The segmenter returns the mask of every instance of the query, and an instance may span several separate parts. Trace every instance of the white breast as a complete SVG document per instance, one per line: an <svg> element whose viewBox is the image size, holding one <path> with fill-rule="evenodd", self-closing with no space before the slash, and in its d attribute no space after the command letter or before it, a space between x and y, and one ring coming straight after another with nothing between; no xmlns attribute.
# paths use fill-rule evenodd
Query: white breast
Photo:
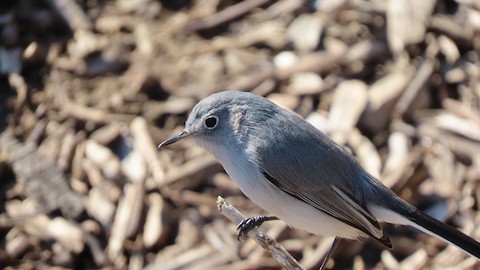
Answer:
<svg viewBox="0 0 480 270"><path fill-rule="evenodd" d="M259 206L275 216L286 222L289 226L307 231L314 234L328 236L339 236L352 239L367 235L362 232L328 215L280 190L262 175L259 169L252 163L240 155L233 156L231 152L217 148L216 152L212 153L220 162L231 178L237 183L244 194Z"/></svg>

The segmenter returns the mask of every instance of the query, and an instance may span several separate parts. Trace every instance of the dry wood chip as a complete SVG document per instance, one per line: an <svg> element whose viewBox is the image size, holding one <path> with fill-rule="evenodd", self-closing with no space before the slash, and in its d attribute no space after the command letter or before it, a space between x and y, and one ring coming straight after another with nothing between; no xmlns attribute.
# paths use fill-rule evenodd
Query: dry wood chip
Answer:
<svg viewBox="0 0 480 270"><path fill-rule="evenodd" d="M400 96L405 89L413 75L413 70L411 69L404 70L400 69L389 74L375 82L368 90L368 97L369 103L361 120L362 124L368 127L371 132L377 132L385 127L390 118L390 115L394 108L393 106L397 101Z"/></svg>
<svg viewBox="0 0 480 270"><path fill-rule="evenodd" d="M236 4L225 9L211 16L189 23L185 28L188 31L197 31L214 27L233 19L243 15L260 6L269 1L267 0L248 0Z"/></svg>
<svg viewBox="0 0 480 270"><path fill-rule="evenodd" d="M476 269L474 268L467 267L472 264L471 259L475 259L472 257L465 259L465 253L451 245L449 245L442 250L436 258L432 262L432 267L438 268L447 267L453 269ZM466 268L462 268L465 264ZM478 259L476 263L478 265Z"/></svg>
<svg viewBox="0 0 480 270"><path fill-rule="evenodd" d="M354 128L364 109L367 105L367 85L361 81L355 80L341 82L334 91L333 99L332 99L328 121L328 132L333 133L332 136L335 141L340 144L344 144L351 129Z"/></svg>
<svg viewBox="0 0 480 270"><path fill-rule="evenodd" d="M418 129L421 137L426 139L427 141L431 141L431 139L438 141L444 145L449 146L451 151L456 154L465 156L469 157L473 157L480 152L480 147L477 142L471 140L465 139L459 136L445 131L433 125L426 124L422 124Z"/></svg>
<svg viewBox="0 0 480 270"><path fill-rule="evenodd" d="M69 129L65 134L62 140L62 142L58 158L58 165L61 170L66 171L70 169L70 168L77 144L75 133L74 129Z"/></svg>
<svg viewBox="0 0 480 270"><path fill-rule="evenodd" d="M402 261L399 265L399 269L421 269L425 267L427 263L428 256L425 250L423 249L419 249L419 250Z"/></svg>
<svg viewBox="0 0 480 270"><path fill-rule="evenodd" d="M464 82L467 78L467 74L466 74L465 70L459 67L457 67L447 71L445 74L445 78L448 83L460 83Z"/></svg>
<svg viewBox="0 0 480 270"><path fill-rule="evenodd" d="M312 249L308 249L304 248L303 253L303 258L300 262L302 266L303 266L307 269L312 269L322 263L323 259L329 250L332 244L331 240L327 238L322 238L321 242ZM327 262L327 267L331 266L331 264Z"/></svg>
<svg viewBox="0 0 480 270"><path fill-rule="evenodd" d="M153 16L158 14L161 10L161 3L156 1L148 0L119 0L114 3L116 3L116 7L122 12L129 13L134 12L140 14L144 15L142 16L148 15Z"/></svg>
<svg viewBox="0 0 480 270"><path fill-rule="evenodd" d="M79 64L81 59L85 59L88 55L96 51L101 51L106 45L106 39L94 34L93 32L84 30L79 30L74 33L74 39L68 43L68 48L69 54L71 57L68 61L72 61L71 64ZM72 66L72 68L80 68Z"/></svg>
<svg viewBox="0 0 480 270"><path fill-rule="evenodd" d="M326 51L313 52L304 56L300 57L294 66L287 68L276 70L274 75L280 80L291 78L295 74L305 72L311 72L320 73L330 69L331 68L342 61L342 57L344 56L346 52L340 52L336 50L334 52Z"/></svg>
<svg viewBox="0 0 480 270"><path fill-rule="evenodd" d="M178 230L179 234L175 241L177 245L177 251L178 252L171 254L175 256L184 251L188 249L192 248L197 245L203 240L201 231L203 223L204 222L198 211L193 209L186 210L184 215L180 216L178 223Z"/></svg>
<svg viewBox="0 0 480 270"><path fill-rule="evenodd" d="M56 166L51 158L39 154L33 144L24 145L20 143L8 134L5 133L0 136L0 148L6 151L10 162L19 182L25 186L28 196L35 200L39 207L47 213L59 208L64 216L73 219L79 216L83 211L83 207L82 198L72 191L63 172Z"/></svg>
<svg viewBox="0 0 480 270"><path fill-rule="evenodd" d="M389 136L388 143L388 155L382 173L381 179L383 184L390 188L397 184L402 176L409 176L412 172L412 160L416 160L409 154L411 152L411 148L409 139L405 133L398 131L393 133Z"/></svg>
<svg viewBox="0 0 480 270"><path fill-rule="evenodd" d="M283 49L288 42L288 40L285 34L285 23L278 21L267 21L260 24L254 28L247 28L244 33L240 33L239 37L234 40L234 44L237 46L246 47L257 44L264 44L272 48L277 49Z"/></svg>
<svg viewBox="0 0 480 270"><path fill-rule="evenodd" d="M369 108L376 111L386 104L398 97L411 78L412 70L398 70L380 79L371 86L369 90L369 102L371 103Z"/></svg>
<svg viewBox="0 0 480 270"><path fill-rule="evenodd" d="M274 93L267 96L268 99L278 105L278 106L292 110L296 109L300 104L300 99L297 95L291 94L286 94Z"/></svg>
<svg viewBox="0 0 480 270"><path fill-rule="evenodd" d="M168 216L169 209L166 208L165 202L163 198L159 193L153 193L147 196L148 206L148 210L144 226L143 235L143 240L145 247L150 248L157 244L162 244L167 238L169 230L168 225L169 221Z"/></svg>
<svg viewBox="0 0 480 270"><path fill-rule="evenodd" d="M30 245L30 243L29 239L27 235L16 230L12 229L7 235L5 239L6 240L5 249L6 253L13 258L16 258L28 249Z"/></svg>
<svg viewBox="0 0 480 270"><path fill-rule="evenodd" d="M441 52L446 56L447 61L449 64L453 64L459 59L460 55L459 49L458 48L454 41L448 37L444 35L442 35L438 38L438 42L440 47Z"/></svg>
<svg viewBox="0 0 480 270"><path fill-rule="evenodd" d="M90 139L86 141L85 150L85 156L95 164L102 171L103 175L109 179L114 179L118 177L121 172L120 168L121 168L120 162L117 157L109 148L97 143Z"/></svg>
<svg viewBox="0 0 480 270"><path fill-rule="evenodd" d="M318 129L323 132L327 132L328 130L328 118L324 115L320 113L316 112L312 112L306 117L306 121L308 122Z"/></svg>
<svg viewBox="0 0 480 270"><path fill-rule="evenodd" d="M81 30L88 30L92 29L92 24L89 18L78 4L78 3L74 1L62 0L49 0L48 2L55 8L62 17L69 25L73 32Z"/></svg>
<svg viewBox="0 0 480 270"><path fill-rule="evenodd" d="M441 32L455 40L459 43L464 44L470 44L472 39L473 33L472 29L466 28L451 17L447 16L443 14L436 14L431 17L429 25L433 29Z"/></svg>
<svg viewBox="0 0 480 270"><path fill-rule="evenodd" d="M362 257L360 256L355 256L353 264L353 269L366 269L365 262L364 262Z"/></svg>
<svg viewBox="0 0 480 270"><path fill-rule="evenodd" d="M215 208L216 204L216 202L215 198L208 194L204 194L192 191L186 190L180 192L181 201L194 205L198 205L198 207L201 207L206 206L211 208Z"/></svg>
<svg viewBox="0 0 480 270"><path fill-rule="evenodd" d="M452 182L454 178L455 174L455 167L451 165L455 163L455 159L453 153L449 150L447 146L439 143L435 143L431 149L431 154L426 154L424 161L430 176L434 179L435 184L432 183L434 191L433 190L429 191L432 193L436 193L447 198L453 197L454 193L458 192L457 190L452 188Z"/></svg>
<svg viewBox="0 0 480 270"><path fill-rule="evenodd" d="M154 49L154 45L152 40L151 39L151 35L150 30L147 24L142 24L141 22L135 29L135 34L137 46L139 53L144 57L151 57L155 50Z"/></svg>
<svg viewBox="0 0 480 270"><path fill-rule="evenodd" d="M86 121L90 121L98 123L124 122L130 122L136 117L129 114L123 114L107 113L103 110L84 106L67 100L66 104L62 105L62 110L66 115Z"/></svg>
<svg viewBox="0 0 480 270"><path fill-rule="evenodd" d="M230 227L226 224L224 220L216 219L213 223L206 226L203 231L206 239L211 246L218 250L219 254L220 252L225 260L239 259L238 252L238 243L235 238L230 232Z"/></svg>
<svg viewBox="0 0 480 270"><path fill-rule="evenodd" d="M37 214L38 212L36 203L32 200L27 198L28 199L22 200L24 201L16 200L9 200L5 205L5 209L8 216L9 217L15 220L17 218L21 220L21 218L23 218L27 216L33 216Z"/></svg>
<svg viewBox="0 0 480 270"><path fill-rule="evenodd" d="M386 250L381 253L381 259L384 265L389 269L399 269L399 263L395 257L388 251Z"/></svg>
<svg viewBox="0 0 480 270"><path fill-rule="evenodd" d="M161 116L171 114L176 115L180 114L185 113L190 110L195 104L195 100L188 98L179 98L173 97L163 102L158 102L154 101L148 102L144 107L144 117L148 120L154 120L160 118Z"/></svg>
<svg viewBox="0 0 480 270"><path fill-rule="evenodd" d="M104 179L104 178L101 173L100 168L97 167L94 162L88 159L83 159L82 162L81 167L82 165L82 170L85 171L88 181L91 186L98 186Z"/></svg>
<svg viewBox="0 0 480 270"><path fill-rule="evenodd" d="M131 270L139 270L143 269L144 259L144 257L141 251L139 250L135 250L132 255L128 264L128 269Z"/></svg>
<svg viewBox="0 0 480 270"><path fill-rule="evenodd" d="M116 207L108 198L108 195L105 195L100 188L96 187L92 187L89 192L85 207L88 213L104 226L108 228L112 222Z"/></svg>
<svg viewBox="0 0 480 270"><path fill-rule="evenodd" d="M154 142L149 132L146 120L144 118L138 117L131 123L130 128L131 133L133 137L134 142L133 142L135 150L140 153L143 160L147 164L148 168L157 184L158 186L162 185L165 180L165 175L163 166L160 161L156 144ZM134 166L131 170L136 170ZM146 175L142 176L145 177Z"/></svg>
<svg viewBox="0 0 480 270"><path fill-rule="evenodd" d="M461 135L465 137L476 141L480 141L480 125L472 120L462 118L449 113L445 113L437 116L433 118L433 124L442 129Z"/></svg>
<svg viewBox="0 0 480 270"><path fill-rule="evenodd" d="M95 24L95 29L100 32L102 33L113 34L121 30L121 28L125 26L125 20L121 17L120 17L113 15L106 15L96 19Z"/></svg>
<svg viewBox="0 0 480 270"><path fill-rule="evenodd" d="M145 160L141 154L137 150L133 150L124 158L122 159L121 164L121 168L123 173L131 182L143 184L145 181L148 174L147 164L146 164Z"/></svg>
<svg viewBox="0 0 480 270"><path fill-rule="evenodd" d="M174 257L164 258L145 267L144 269L147 270L161 269L165 270L186 269L196 269L196 264L206 258L213 256L218 256L218 251L209 245L200 245L200 246L189 249Z"/></svg>
<svg viewBox="0 0 480 270"><path fill-rule="evenodd" d="M228 267L229 263L232 259L231 258L217 252L217 253L212 254L209 256L205 257L197 262L195 262L192 268L199 269L211 269L217 267L225 267L227 266L230 270L230 267Z"/></svg>
<svg viewBox="0 0 480 270"><path fill-rule="evenodd" d="M276 68L281 70L282 69L286 69L290 68L294 66L298 60L298 59L297 55L292 52L288 51L282 51L274 57L273 62Z"/></svg>
<svg viewBox="0 0 480 270"><path fill-rule="evenodd" d="M54 121L50 121L46 123L45 132L47 136L41 143L38 147L38 152L43 155L50 157L55 160L58 160L59 155L61 147L61 143L60 143L62 139L65 135L68 129L66 125L62 125L59 123Z"/></svg>
<svg viewBox="0 0 480 270"><path fill-rule="evenodd" d="M218 172L221 168L216 159L209 155L201 157L189 161L184 164L178 168L173 168L167 172L165 179L161 184L159 189L168 184L173 183L185 178L189 178L189 182L197 182L201 179L205 179L206 176L213 172Z"/></svg>
<svg viewBox="0 0 480 270"><path fill-rule="evenodd" d="M296 49L301 53L311 52L318 46L322 32L323 28L323 23L320 17L314 14L302 14L295 19L290 25L287 30L286 35L293 44Z"/></svg>
<svg viewBox="0 0 480 270"><path fill-rule="evenodd" d="M295 74L290 78L289 83L285 90L287 93L297 95L316 94L320 93L323 89L323 84L324 86L323 80L319 75L313 72L307 72Z"/></svg>
<svg viewBox="0 0 480 270"><path fill-rule="evenodd" d="M55 240L62 244L63 247L75 253L79 253L83 251L84 246L83 237L83 232L80 227L63 218L59 217L51 219L45 215L39 215L34 217L26 219L22 226L27 233L43 240Z"/></svg>
<svg viewBox="0 0 480 270"><path fill-rule="evenodd" d="M120 124L112 123L99 128L92 133L89 137L89 139L94 141L102 145L109 145L120 137L122 128Z"/></svg>
<svg viewBox="0 0 480 270"><path fill-rule="evenodd" d="M221 194L241 194L240 188L238 186L226 173L216 173L212 178L212 183L215 187L215 191L216 190Z"/></svg>
<svg viewBox="0 0 480 270"><path fill-rule="evenodd" d="M284 14L287 14L295 11L303 7L304 3L303 0L285 0L281 1L275 1L269 8L268 6L267 13L268 13L267 18L272 18L280 16L284 16Z"/></svg>
<svg viewBox="0 0 480 270"><path fill-rule="evenodd" d="M424 61L410 82L405 90L401 95L400 99L395 105L395 109L398 114L404 114L408 109L411 111L418 110L413 105L418 104L423 107L427 107L430 102L428 95L424 104L420 104L422 100L421 98L426 96L424 95L420 95L421 90L423 90L425 86L431 77L434 70L434 65L433 60L430 58ZM435 56L438 50L435 48L432 52ZM436 45L431 45L430 48L436 47Z"/></svg>
<svg viewBox="0 0 480 270"><path fill-rule="evenodd" d="M470 8L472 9L468 9L468 21L476 30L480 29L480 11ZM473 4L473 1L472 2Z"/></svg>
<svg viewBox="0 0 480 270"><path fill-rule="evenodd" d="M349 1L346 0L325 0L321 1L315 1L314 5L317 10L325 12L327 14L331 12L333 12L337 9L339 9ZM351 3L349 4L353 4L355 3Z"/></svg>
<svg viewBox="0 0 480 270"><path fill-rule="evenodd" d="M142 184L135 183L133 184L129 183L124 186L124 194L120 201L116 211L114 220L112 226L111 234L106 251L108 256L111 261L116 261L119 257L124 247L124 241L138 230L141 212L142 213L144 193L144 189Z"/></svg>
<svg viewBox="0 0 480 270"><path fill-rule="evenodd" d="M422 41L431 15L436 2L435 0L427 0L423 1L409 0L402 1L390 0L388 2L387 15L387 36L391 50L395 53L398 53L402 51L406 45L418 43Z"/></svg>
<svg viewBox="0 0 480 270"><path fill-rule="evenodd" d="M363 40L349 47L344 56L341 62L344 64L349 64L357 62L361 62L362 63L366 61L381 57L386 54L388 50L387 45L383 42L367 40Z"/></svg>
<svg viewBox="0 0 480 270"><path fill-rule="evenodd" d="M379 154L372 142L366 137L361 134L358 129L352 129L349 135L348 140L349 145L351 145L354 150L355 154L358 158L360 162L367 171L376 178L380 178L381 160Z"/></svg>
<svg viewBox="0 0 480 270"><path fill-rule="evenodd" d="M8 78L9 84L16 90L17 94L17 99L16 104L17 108L21 108L25 103L27 98L27 86L25 81L23 77L16 73L11 73ZM1 68L2 64L0 61L0 66Z"/></svg>
<svg viewBox="0 0 480 270"><path fill-rule="evenodd" d="M349 46L343 41L339 39L331 37L326 37L323 43L325 47L325 49L333 54L342 54L346 52L349 52Z"/></svg>

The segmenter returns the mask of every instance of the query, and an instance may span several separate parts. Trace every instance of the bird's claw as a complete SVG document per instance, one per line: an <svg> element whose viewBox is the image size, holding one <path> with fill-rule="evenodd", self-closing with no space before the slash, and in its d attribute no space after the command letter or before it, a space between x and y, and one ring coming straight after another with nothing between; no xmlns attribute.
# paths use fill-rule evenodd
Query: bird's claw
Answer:
<svg viewBox="0 0 480 270"><path fill-rule="evenodd" d="M248 232L256 226L257 221L256 217L249 217L251 218L246 218L240 222L237 226L238 233L237 234L237 240L240 241L240 239L244 237Z"/></svg>
<svg viewBox="0 0 480 270"><path fill-rule="evenodd" d="M237 234L237 238L240 242L240 239L244 237L248 232L256 226L259 226L265 222L271 220L278 220L278 218L274 216L256 216L252 217L246 218L240 222L237 226L238 233Z"/></svg>

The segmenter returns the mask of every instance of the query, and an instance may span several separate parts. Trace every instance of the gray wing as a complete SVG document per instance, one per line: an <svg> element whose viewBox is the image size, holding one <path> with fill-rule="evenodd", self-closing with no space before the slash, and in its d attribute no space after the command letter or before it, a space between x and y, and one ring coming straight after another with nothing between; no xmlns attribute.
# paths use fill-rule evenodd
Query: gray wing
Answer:
<svg viewBox="0 0 480 270"><path fill-rule="evenodd" d="M313 127L295 115L287 113L286 117L281 117L287 122L281 123L275 122L275 126L271 125L274 121L266 121L262 128L264 133L269 131L270 135L261 137L256 136L255 144L249 149L256 158L257 163L268 180L282 191L351 226L365 233L388 247L392 248L390 241L375 218L366 208L364 198L374 193L368 191L370 182L361 180L367 174L350 154ZM284 131L285 126L295 127L295 130Z"/></svg>

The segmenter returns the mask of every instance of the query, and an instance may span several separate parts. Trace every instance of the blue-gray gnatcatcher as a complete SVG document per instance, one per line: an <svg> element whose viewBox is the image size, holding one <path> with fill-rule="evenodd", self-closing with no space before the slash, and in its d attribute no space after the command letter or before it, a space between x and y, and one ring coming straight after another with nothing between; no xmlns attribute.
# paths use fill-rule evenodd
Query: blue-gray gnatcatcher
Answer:
<svg viewBox="0 0 480 270"><path fill-rule="evenodd" d="M253 227L271 219L282 219L289 225L315 234L336 237L329 254L333 251L340 238L355 239L361 237L371 237L391 249L393 245L378 222L384 222L396 224L409 225L457 246L472 255L480 259L480 243L459 231L425 214L400 198L362 168L355 158L317 129L293 112L279 107L265 98L250 93L233 91L226 91L214 94L200 101L193 109L182 132L162 142L159 147L165 146L186 138L191 138L202 147L215 156L232 179L236 181L245 195L274 216L262 216L245 219L239 226L239 235L243 234Z"/></svg>

